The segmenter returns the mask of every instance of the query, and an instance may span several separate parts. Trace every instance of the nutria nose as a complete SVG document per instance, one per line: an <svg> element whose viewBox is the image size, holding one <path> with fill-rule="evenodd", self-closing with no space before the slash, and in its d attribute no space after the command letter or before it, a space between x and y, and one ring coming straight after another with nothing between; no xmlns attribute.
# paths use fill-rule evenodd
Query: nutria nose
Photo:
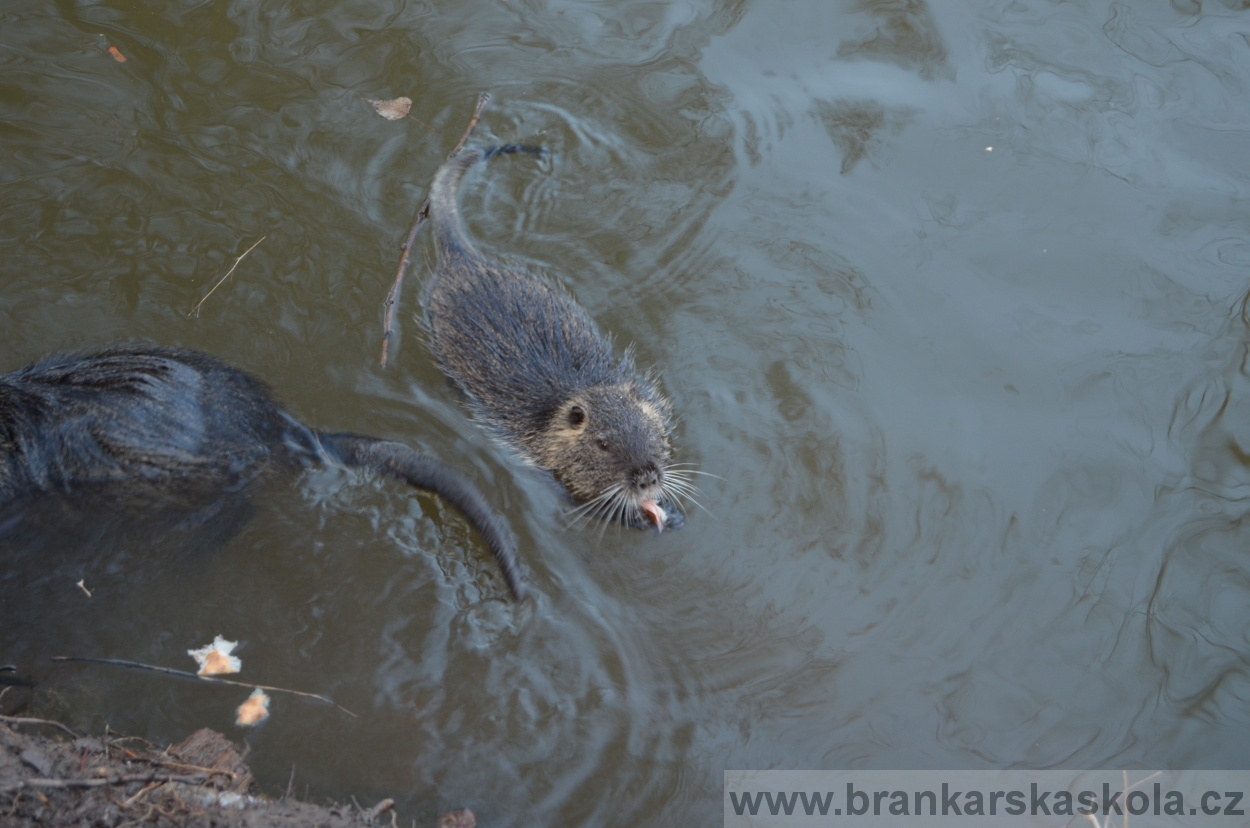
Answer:
<svg viewBox="0 0 1250 828"><path fill-rule="evenodd" d="M645 488L657 485L660 481L660 471L654 463L648 463L635 469L631 475L631 479L632 485L636 488Z"/></svg>

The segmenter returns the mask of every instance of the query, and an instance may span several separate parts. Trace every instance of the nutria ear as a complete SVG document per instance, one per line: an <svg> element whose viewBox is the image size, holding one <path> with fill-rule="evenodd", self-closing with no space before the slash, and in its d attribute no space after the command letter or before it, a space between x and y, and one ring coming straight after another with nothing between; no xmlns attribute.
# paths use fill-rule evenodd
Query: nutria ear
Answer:
<svg viewBox="0 0 1250 828"><path fill-rule="evenodd" d="M581 405L574 404L568 409L567 418L569 426L575 428L579 428L584 425L586 418L586 414L584 409Z"/></svg>

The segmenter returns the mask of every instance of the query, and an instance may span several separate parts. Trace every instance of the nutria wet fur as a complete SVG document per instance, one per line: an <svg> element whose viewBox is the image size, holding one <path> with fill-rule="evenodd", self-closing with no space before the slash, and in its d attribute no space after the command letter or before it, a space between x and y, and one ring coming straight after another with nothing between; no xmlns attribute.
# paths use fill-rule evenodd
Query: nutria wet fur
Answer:
<svg viewBox="0 0 1250 828"><path fill-rule="evenodd" d="M516 564L514 544L502 521L470 481L444 463L401 444L353 434L320 432L306 427L280 407L265 384L246 373L197 351L136 346L118 347L83 355L56 356L0 377L0 507L42 492L71 493L106 488L124 501L197 504L226 493L237 492L271 468L296 468L329 461L377 472L442 496L460 511L481 534L494 555L513 595L519 600L526 594Z"/></svg>
<svg viewBox="0 0 1250 828"><path fill-rule="evenodd" d="M457 190L470 166L500 153L543 153L538 147L508 146L467 150L450 159L436 174L429 196L439 261L424 300L430 346L441 367L466 392L473 415L525 461L553 473L586 512L635 527L677 528L685 521L675 497L688 489L683 477L670 469L669 406L652 377L638 374L630 350L619 357L588 315L567 293L523 267L503 264L479 253L465 237L457 205Z"/></svg>

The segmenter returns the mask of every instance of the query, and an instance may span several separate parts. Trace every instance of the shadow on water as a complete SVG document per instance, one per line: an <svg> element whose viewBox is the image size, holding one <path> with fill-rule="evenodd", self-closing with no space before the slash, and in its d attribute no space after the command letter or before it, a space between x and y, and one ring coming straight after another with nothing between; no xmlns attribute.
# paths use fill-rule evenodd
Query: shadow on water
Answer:
<svg viewBox="0 0 1250 828"><path fill-rule="evenodd" d="M105 492L79 492L72 496L45 495L22 498L0 511L0 551L6 564L0 577L0 628L7 630L0 659L20 664L25 669L47 669L43 657L51 654L51 641L86 649L81 654L106 653L117 629L141 630L170 620L163 584L171 572L190 579L243 528L256 510L245 493L235 493L190 511L178 506L123 501Z"/></svg>

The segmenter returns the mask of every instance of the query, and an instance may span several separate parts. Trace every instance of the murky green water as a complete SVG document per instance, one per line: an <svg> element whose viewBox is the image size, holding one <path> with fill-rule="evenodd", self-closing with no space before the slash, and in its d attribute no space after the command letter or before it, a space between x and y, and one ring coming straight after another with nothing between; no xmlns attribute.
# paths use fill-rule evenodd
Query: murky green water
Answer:
<svg viewBox="0 0 1250 828"><path fill-rule="evenodd" d="M396 797L405 821L468 805L488 825L718 825L723 768L1250 767L1250 536L1243 521L1250 492L1250 386L1245 368L1250 267L1250 15L1234 0L1144 3L702 2L38 2L10 0L0 10L0 353L6 370L53 351L125 339L200 347L262 375L307 422L402 440L452 460L490 490L518 533L537 601L517 611L475 536L437 501L338 471L313 472L258 499L246 528L206 555L186 533L92 522L45 539L2 576L0 659L42 677L41 702L78 724L169 740L206 725L250 742L249 762L273 792L294 784L314 796ZM476 140L545 143L554 160L501 159L467 183L463 208L482 246L547 268L645 364L658 365L679 417L678 456L712 474L684 530L665 536L562 527L560 493L491 444L467 419L427 353L413 315L430 253L425 235L404 296L392 367L378 368L381 309L412 214L483 89L495 95ZM231 724L238 694L110 668L51 665L48 655L101 655L190 668L185 652L219 634L243 640L244 679L326 694L359 715L280 696L265 727L243 734ZM413 120L383 121L363 99L411 96ZM264 238L195 317L187 314L250 245Z"/></svg>

